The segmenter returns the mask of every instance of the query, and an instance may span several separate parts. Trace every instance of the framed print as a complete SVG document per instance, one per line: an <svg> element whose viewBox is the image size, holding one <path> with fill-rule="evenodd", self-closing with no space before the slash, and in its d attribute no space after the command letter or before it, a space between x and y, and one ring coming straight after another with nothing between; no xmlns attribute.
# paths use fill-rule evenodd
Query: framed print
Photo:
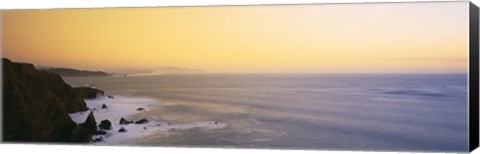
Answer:
<svg viewBox="0 0 480 154"><path fill-rule="evenodd" d="M141 7L137 8L18 9L1 10L2 88L2 142L7 143L136 146L310 150L429 152L469 152L478 147L479 61L479 14L477 5L467 1L437 2L371 3L274 5Z"/></svg>

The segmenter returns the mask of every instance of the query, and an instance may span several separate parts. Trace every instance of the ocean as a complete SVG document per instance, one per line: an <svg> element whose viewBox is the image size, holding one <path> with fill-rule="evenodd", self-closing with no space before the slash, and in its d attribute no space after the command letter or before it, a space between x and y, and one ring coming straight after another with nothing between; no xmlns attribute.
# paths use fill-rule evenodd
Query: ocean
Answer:
<svg viewBox="0 0 480 154"><path fill-rule="evenodd" d="M242 148L349 150L388 151L466 151L468 147L468 125L467 121L468 107L468 83L467 74L181 74L166 75L126 77L64 77L65 81L73 86L93 85L110 95L133 98L149 98L157 104L148 110L131 117L147 117L154 121L174 123L192 123L200 121L217 121L227 125L220 129L207 129L194 127L188 129L154 132L123 142L128 145L194 147Z"/></svg>

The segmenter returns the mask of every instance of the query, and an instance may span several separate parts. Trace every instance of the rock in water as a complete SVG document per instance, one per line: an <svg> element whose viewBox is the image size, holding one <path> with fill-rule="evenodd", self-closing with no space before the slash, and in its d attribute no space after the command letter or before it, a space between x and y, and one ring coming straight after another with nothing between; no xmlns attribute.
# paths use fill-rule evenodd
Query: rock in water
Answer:
<svg viewBox="0 0 480 154"><path fill-rule="evenodd" d="M112 99L114 99L114 96L108 95L107 98Z"/></svg>
<svg viewBox="0 0 480 154"><path fill-rule="evenodd" d="M71 138L72 141L76 141L80 142L83 141L87 141L91 140L91 138L97 131L96 120L95 120L93 112L90 112L86 119L84 123L80 124L76 127L72 133Z"/></svg>
<svg viewBox="0 0 480 154"><path fill-rule="evenodd" d="M99 142L103 141L103 137L98 137L100 138L96 138L92 141L95 142Z"/></svg>
<svg viewBox="0 0 480 154"><path fill-rule="evenodd" d="M110 121L107 119L108 120L103 120L101 121L99 126L101 129L110 130L111 129L111 125L112 125Z"/></svg>
<svg viewBox="0 0 480 154"><path fill-rule="evenodd" d="M146 109L142 108L137 108L137 111L144 111Z"/></svg>
<svg viewBox="0 0 480 154"><path fill-rule="evenodd" d="M79 125L86 129L89 133L94 133L97 129L97 124L95 119L94 116L93 112L90 112L85 122Z"/></svg>
<svg viewBox="0 0 480 154"><path fill-rule="evenodd" d="M123 133L128 131L123 127L122 128L118 130L118 132L122 132Z"/></svg>
<svg viewBox="0 0 480 154"><path fill-rule="evenodd" d="M101 108L104 109L108 108L107 107L104 103Z"/></svg>
<svg viewBox="0 0 480 154"><path fill-rule="evenodd" d="M143 124L148 123L148 120L146 119L142 119L140 120L135 122L135 124Z"/></svg>
<svg viewBox="0 0 480 154"><path fill-rule="evenodd" d="M131 123L133 123L133 121L129 121L125 120L122 116L119 122L120 125L127 125Z"/></svg>

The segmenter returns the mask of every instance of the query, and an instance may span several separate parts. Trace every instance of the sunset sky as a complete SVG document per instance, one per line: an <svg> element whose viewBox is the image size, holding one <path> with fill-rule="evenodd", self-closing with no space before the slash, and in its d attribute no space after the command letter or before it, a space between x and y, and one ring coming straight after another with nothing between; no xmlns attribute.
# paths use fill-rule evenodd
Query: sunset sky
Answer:
<svg viewBox="0 0 480 154"><path fill-rule="evenodd" d="M116 71L128 68L133 69L150 69L158 67L172 66L204 70L208 72L223 73L466 73L468 58L468 2L441 2L439 3L396 3L350 4L295 5L259 6L181 7L143 8L34 10L18 10L2 11L3 21L2 56L14 61L27 62L45 66L66 67L91 70Z"/></svg>

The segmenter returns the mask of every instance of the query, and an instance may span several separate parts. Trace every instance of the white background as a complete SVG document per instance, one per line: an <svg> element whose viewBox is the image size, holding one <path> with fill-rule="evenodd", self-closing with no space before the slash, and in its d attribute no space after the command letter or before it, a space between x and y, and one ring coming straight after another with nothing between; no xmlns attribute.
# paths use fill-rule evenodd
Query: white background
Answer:
<svg viewBox="0 0 480 154"><path fill-rule="evenodd" d="M0 0L0 9L37 9L60 8L91 8L114 7L134 7L157 6L187 6L210 5L235 5L258 4L293 4L324 3L338 3L361 2L406 2L415 0L201 0L165 0L161 1L145 0L64 0L4 0ZM0 144L0 153L41 153L84 154L95 153L112 154L110 153L127 154L133 153L142 154L155 154L159 153L172 154L195 153L224 154L222 153L241 154L247 153L252 154L268 153L283 154L312 154L317 153L324 154L331 153L336 154L359 153L388 153L386 152L370 152L330 151L278 150L235 149L195 148L172 148L150 147L137 147L93 146L71 145L56 145L34 144ZM480 0L471 0L478 6L480 6ZM480 149L478 149L472 154L480 154ZM417 0L415 1L428 1L426 0ZM387 152L390 153L400 153L398 152ZM0 40L0 50L2 49ZM444 0L436 0L439 1L446 1ZM0 37L2 36L0 31Z"/></svg>

